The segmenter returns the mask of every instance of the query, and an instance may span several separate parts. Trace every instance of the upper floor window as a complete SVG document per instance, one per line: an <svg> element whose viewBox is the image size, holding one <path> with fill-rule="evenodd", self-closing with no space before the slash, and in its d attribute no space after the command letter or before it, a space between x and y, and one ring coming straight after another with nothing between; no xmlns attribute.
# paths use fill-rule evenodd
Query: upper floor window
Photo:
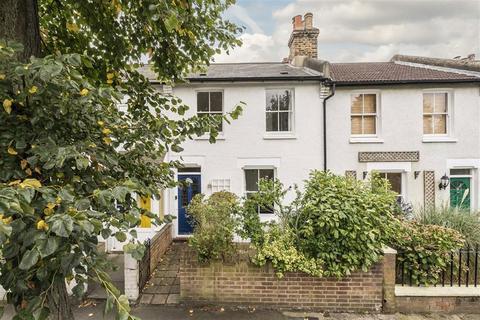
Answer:
<svg viewBox="0 0 480 320"><path fill-rule="evenodd" d="M197 93L197 114L199 117L209 115L223 115L223 91L201 91ZM223 131L223 123L220 123L218 129L219 133Z"/></svg>
<svg viewBox="0 0 480 320"><path fill-rule="evenodd" d="M251 197L254 193L258 192L258 184L261 179L272 180L275 178L274 173L275 175L274 169L244 169L245 179L245 190L247 198ZM257 210L261 214L269 214L273 213L273 204L268 207L263 207L259 206Z"/></svg>
<svg viewBox="0 0 480 320"><path fill-rule="evenodd" d="M433 92L429 93L423 93L423 133L426 135L446 135L448 132L448 115L449 111L448 98L448 93L444 92Z"/></svg>
<svg viewBox="0 0 480 320"><path fill-rule="evenodd" d="M377 98L377 94L373 93L362 93L352 95L351 104L351 135L369 135L373 136L377 134L377 123L378 113Z"/></svg>
<svg viewBox="0 0 480 320"><path fill-rule="evenodd" d="M266 132L289 132L293 131L293 94L292 90L288 89L268 89L266 92Z"/></svg>

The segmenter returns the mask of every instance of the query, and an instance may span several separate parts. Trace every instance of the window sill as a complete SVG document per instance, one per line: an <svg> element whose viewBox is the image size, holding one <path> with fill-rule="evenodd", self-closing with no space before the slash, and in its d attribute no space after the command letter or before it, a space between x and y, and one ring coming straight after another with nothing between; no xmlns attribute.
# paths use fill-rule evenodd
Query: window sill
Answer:
<svg viewBox="0 0 480 320"><path fill-rule="evenodd" d="M296 135L294 133L290 132L280 132L276 133L270 132L269 133L265 133L263 137L264 140L280 140L297 139Z"/></svg>
<svg viewBox="0 0 480 320"><path fill-rule="evenodd" d="M365 143L383 143L384 141L384 140L377 137L350 137L349 142L350 144Z"/></svg>
<svg viewBox="0 0 480 320"><path fill-rule="evenodd" d="M210 136L208 135L201 135L203 136L195 137L194 140L198 140L202 141L203 140L207 140L207 142L210 138ZM223 133L220 133L216 138L217 142L219 140L225 140L225 137Z"/></svg>
<svg viewBox="0 0 480 320"><path fill-rule="evenodd" d="M423 143L454 143L458 142L458 139L450 137L446 137L438 136L437 137L433 136L430 137L424 136L422 140Z"/></svg>

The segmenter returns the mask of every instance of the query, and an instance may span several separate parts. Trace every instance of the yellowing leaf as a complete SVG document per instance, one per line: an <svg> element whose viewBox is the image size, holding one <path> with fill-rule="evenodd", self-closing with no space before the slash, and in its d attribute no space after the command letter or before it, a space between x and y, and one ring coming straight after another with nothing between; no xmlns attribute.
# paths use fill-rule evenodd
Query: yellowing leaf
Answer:
<svg viewBox="0 0 480 320"><path fill-rule="evenodd" d="M31 94L35 94L37 92L38 88L39 87L33 86L29 89L29 93Z"/></svg>
<svg viewBox="0 0 480 320"><path fill-rule="evenodd" d="M104 128L102 131L103 134L108 135L111 133L111 130L107 128Z"/></svg>
<svg viewBox="0 0 480 320"><path fill-rule="evenodd" d="M15 180L10 182L9 181L8 185L11 186L17 185L21 183L21 180Z"/></svg>
<svg viewBox="0 0 480 320"><path fill-rule="evenodd" d="M33 175L32 174L32 172L30 168L27 168L25 171L25 173L29 176Z"/></svg>
<svg viewBox="0 0 480 320"><path fill-rule="evenodd" d="M40 220L38 221L36 226L38 230L48 230L48 225L44 220Z"/></svg>
<svg viewBox="0 0 480 320"><path fill-rule="evenodd" d="M107 84L112 84L113 82L113 80L112 79L108 79L107 82Z"/></svg>
<svg viewBox="0 0 480 320"><path fill-rule="evenodd" d="M41 171L39 167L35 167L34 170L36 173L41 174Z"/></svg>
<svg viewBox="0 0 480 320"><path fill-rule="evenodd" d="M26 179L19 185L23 188L28 187L36 188L40 188L42 186L40 181L36 179Z"/></svg>
<svg viewBox="0 0 480 320"><path fill-rule="evenodd" d="M85 88L81 90L80 93L81 96L85 96L88 95L89 91L89 90Z"/></svg>
<svg viewBox="0 0 480 320"><path fill-rule="evenodd" d="M107 73L107 79L113 79L114 77L114 73Z"/></svg>
<svg viewBox="0 0 480 320"><path fill-rule="evenodd" d="M10 217L2 219L2 222L7 225L11 223L13 219L12 217Z"/></svg>
<svg viewBox="0 0 480 320"><path fill-rule="evenodd" d="M66 26L67 30L71 31L72 32L78 32L79 30L79 28L77 24L75 23L66 23Z"/></svg>
<svg viewBox="0 0 480 320"><path fill-rule="evenodd" d="M0 80L4 80L6 77L6 75L4 74L0 74Z"/></svg>
<svg viewBox="0 0 480 320"><path fill-rule="evenodd" d="M22 159L20 163L21 165L22 170L25 170L26 166L27 168L28 162L26 159Z"/></svg>
<svg viewBox="0 0 480 320"><path fill-rule="evenodd" d="M19 154L17 152L13 147L9 146L7 150L7 152L11 155L15 155Z"/></svg>
<svg viewBox="0 0 480 320"><path fill-rule="evenodd" d="M109 145L113 142L112 141L109 137L104 137L103 140L104 143L108 145Z"/></svg>
<svg viewBox="0 0 480 320"><path fill-rule="evenodd" d="M105 126L104 125L104 122L99 120L98 122L97 120L97 124L101 127Z"/></svg>
<svg viewBox="0 0 480 320"><path fill-rule="evenodd" d="M3 106L5 111L9 114L11 113L12 107L12 100L8 99L5 99L3 102Z"/></svg>

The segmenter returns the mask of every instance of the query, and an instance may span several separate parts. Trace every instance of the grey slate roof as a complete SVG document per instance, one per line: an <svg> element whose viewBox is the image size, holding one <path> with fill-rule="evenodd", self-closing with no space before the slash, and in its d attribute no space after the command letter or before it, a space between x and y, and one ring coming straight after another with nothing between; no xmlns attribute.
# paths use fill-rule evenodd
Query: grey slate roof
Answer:
<svg viewBox="0 0 480 320"><path fill-rule="evenodd" d="M274 62L266 62L264 63L225 63L211 64L204 73L194 73L187 76L187 79L191 82L204 82L227 81L259 81L272 80L276 81L301 80L319 80L324 78L322 73L306 67L296 67L286 63ZM138 70L150 80L154 80L157 78L148 65L147 65Z"/></svg>
<svg viewBox="0 0 480 320"><path fill-rule="evenodd" d="M322 79L323 77L322 73L305 67L296 67L286 63L269 62L267 63L227 63L211 64L205 73L198 73L192 74L187 77L190 82L221 81L240 81L275 80L315 80Z"/></svg>
<svg viewBox="0 0 480 320"><path fill-rule="evenodd" d="M463 82L480 82L480 77L465 74L457 72L452 72L436 70L432 68L406 65L393 62L364 62L360 63L331 63L331 75L334 81L339 85L390 84L413 83L427 83L442 82L446 83Z"/></svg>

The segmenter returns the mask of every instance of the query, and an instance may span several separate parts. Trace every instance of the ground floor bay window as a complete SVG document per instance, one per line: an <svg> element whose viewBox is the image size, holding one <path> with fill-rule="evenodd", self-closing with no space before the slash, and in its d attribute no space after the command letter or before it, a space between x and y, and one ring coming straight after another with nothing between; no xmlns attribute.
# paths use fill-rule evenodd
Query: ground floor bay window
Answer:
<svg viewBox="0 0 480 320"><path fill-rule="evenodd" d="M244 169L245 183L245 193L247 198L251 197L254 193L258 192L258 182L262 179L273 180L275 177L275 170L272 168L266 168L262 169ZM268 207L258 207L258 214L273 214L273 205Z"/></svg>

